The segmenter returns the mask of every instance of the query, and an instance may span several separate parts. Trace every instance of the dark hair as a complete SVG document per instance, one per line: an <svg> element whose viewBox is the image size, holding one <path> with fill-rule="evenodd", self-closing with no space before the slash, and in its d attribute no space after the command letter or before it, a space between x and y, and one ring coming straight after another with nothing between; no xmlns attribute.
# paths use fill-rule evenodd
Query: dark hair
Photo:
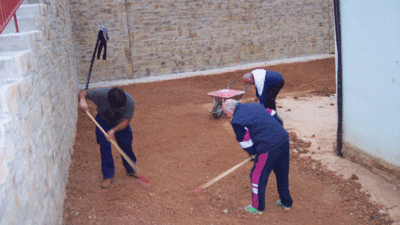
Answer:
<svg viewBox="0 0 400 225"><path fill-rule="evenodd" d="M125 93L122 89L115 87L108 92L108 98L109 102L113 108L120 108L125 106L126 104L126 97Z"/></svg>

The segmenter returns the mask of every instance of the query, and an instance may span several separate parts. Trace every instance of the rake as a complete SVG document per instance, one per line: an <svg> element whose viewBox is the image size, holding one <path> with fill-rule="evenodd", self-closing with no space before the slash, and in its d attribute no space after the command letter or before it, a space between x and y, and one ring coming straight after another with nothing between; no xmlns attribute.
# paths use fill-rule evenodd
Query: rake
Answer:
<svg viewBox="0 0 400 225"><path fill-rule="evenodd" d="M134 170L135 171L139 174L139 178L138 181L142 186L146 186L145 187L150 185L150 180L142 174L136 165L126 154L118 145L114 140L110 139L109 140L109 141L119 152L125 159ZM86 110L86 113L92 120L96 125L102 132L107 138L108 136L108 135L102 127L98 123L89 112L90 111Z"/></svg>

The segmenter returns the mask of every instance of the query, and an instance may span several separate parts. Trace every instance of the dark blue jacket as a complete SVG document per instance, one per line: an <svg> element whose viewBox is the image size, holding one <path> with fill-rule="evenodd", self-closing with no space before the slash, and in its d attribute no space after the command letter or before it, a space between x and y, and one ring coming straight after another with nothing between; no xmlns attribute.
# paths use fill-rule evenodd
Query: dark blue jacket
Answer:
<svg viewBox="0 0 400 225"><path fill-rule="evenodd" d="M247 144L246 146L242 146L248 153L252 155L265 153L279 146L283 141L288 140L289 136L287 132L277 120L266 110L262 104L256 103L247 103L243 104L239 103L236 107L234 112L232 121L231 123L236 135L237 140L241 143L244 139L246 132L246 127L250 136L252 144Z"/></svg>
<svg viewBox="0 0 400 225"><path fill-rule="evenodd" d="M267 99L268 95L268 91L274 87L275 85L284 80L279 72L272 71L266 70L264 85L263 91L260 97L257 90L257 86L256 89L256 97L258 97L261 104L264 105Z"/></svg>

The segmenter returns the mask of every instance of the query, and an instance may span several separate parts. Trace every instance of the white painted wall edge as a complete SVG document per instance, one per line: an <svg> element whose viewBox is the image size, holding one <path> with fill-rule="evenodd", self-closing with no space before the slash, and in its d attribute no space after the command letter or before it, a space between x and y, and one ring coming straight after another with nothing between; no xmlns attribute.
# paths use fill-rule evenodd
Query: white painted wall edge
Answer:
<svg viewBox="0 0 400 225"><path fill-rule="evenodd" d="M95 88L106 87L127 85L137 83L143 83L161 81L197 76L210 75L223 73L235 71L239 70L243 70L274 65L281 64L293 63L298 62L304 62L311 61L328 58L333 58L336 56L333 54L324 54L322 55L318 55L285 59L263 62L247 64L237 66L221 68L217 69L206 70L193 72L188 72L173 74L154 76L132 79L125 79L113 81L103 81L89 84L89 88ZM79 89L84 89L87 84L79 84Z"/></svg>

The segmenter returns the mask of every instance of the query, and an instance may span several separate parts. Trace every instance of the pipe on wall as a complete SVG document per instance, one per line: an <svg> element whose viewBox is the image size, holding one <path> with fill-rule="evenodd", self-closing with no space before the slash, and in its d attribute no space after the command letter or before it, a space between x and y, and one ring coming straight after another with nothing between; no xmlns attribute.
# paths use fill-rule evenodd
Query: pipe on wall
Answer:
<svg viewBox="0 0 400 225"><path fill-rule="evenodd" d="M341 37L341 32L340 9L340 1L338 0L334 0L334 4L335 24L336 44L337 48L337 57L338 55L337 62L337 98L338 116L337 139L337 143L336 154L340 156L343 156L342 151L342 144L343 144L342 140L343 134L342 132L343 128L342 124L343 120L343 104L342 75L342 60Z"/></svg>

